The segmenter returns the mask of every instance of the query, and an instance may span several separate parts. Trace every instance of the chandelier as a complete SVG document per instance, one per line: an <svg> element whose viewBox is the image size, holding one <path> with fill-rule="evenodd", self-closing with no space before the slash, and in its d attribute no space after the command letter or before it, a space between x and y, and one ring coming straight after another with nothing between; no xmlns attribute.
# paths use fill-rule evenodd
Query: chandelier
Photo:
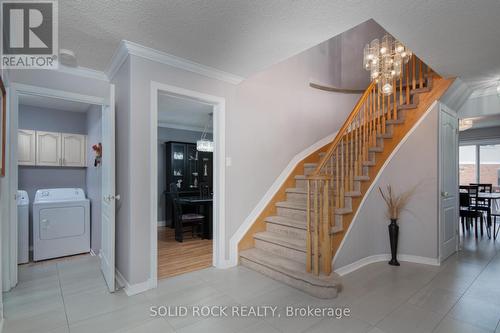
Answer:
<svg viewBox="0 0 500 333"><path fill-rule="evenodd" d="M213 152L214 150L214 143L212 140L208 140L207 136L208 130L210 126L212 123L212 119L213 113L209 113L209 119L205 125L204 129L200 138L201 139L197 141L197 150L203 152Z"/></svg>
<svg viewBox="0 0 500 333"><path fill-rule="evenodd" d="M379 90L385 95L391 95L394 90L393 84L400 76L403 69L403 65L408 62L412 54L401 42L395 39L391 35L387 34L382 37L381 43L378 38L373 40L368 45L367 43L364 49L363 65L366 70L370 72L370 78L377 82Z"/></svg>

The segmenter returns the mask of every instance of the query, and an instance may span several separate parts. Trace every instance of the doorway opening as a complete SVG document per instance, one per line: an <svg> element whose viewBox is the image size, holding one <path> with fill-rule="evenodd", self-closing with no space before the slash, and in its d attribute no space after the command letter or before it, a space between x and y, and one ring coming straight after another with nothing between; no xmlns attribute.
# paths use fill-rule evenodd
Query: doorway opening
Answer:
<svg viewBox="0 0 500 333"><path fill-rule="evenodd" d="M224 211L223 206L225 170L224 121L225 104L224 99L168 85L152 82L151 89L151 141L152 169L151 177L152 199L151 240L151 278L156 286L157 280L213 266L220 267L223 261L224 245Z"/></svg>
<svg viewBox="0 0 500 333"><path fill-rule="evenodd" d="M97 267L96 277L103 277L102 282L110 291L114 291L114 215L108 218L109 205L114 210L114 204L108 203L105 198L114 197L114 121L114 96L112 87L109 99L17 84L12 86L9 97L10 104L9 133L9 191L15 194L9 205L9 222L4 225L6 232L2 236L8 245L9 251L3 255L4 267L8 267L3 274L4 290L9 290L22 281L22 272L32 270L41 265L60 265L64 261L81 261L81 255L94 256L89 262L89 267ZM108 251L111 242L112 251ZM99 274L99 265L103 274Z"/></svg>
<svg viewBox="0 0 500 333"><path fill-rule="evenodd" d="M460 205L460 232L463 240L486 238L495 242L499 236L500 226L500 139L496 138L488 138L484 137L480 139L470 140L470 132L465 131L461 137L459 151L459 174L461 198ZM487 132L491 128L485 127L479 127L472 131L475 135Z"/></svg>

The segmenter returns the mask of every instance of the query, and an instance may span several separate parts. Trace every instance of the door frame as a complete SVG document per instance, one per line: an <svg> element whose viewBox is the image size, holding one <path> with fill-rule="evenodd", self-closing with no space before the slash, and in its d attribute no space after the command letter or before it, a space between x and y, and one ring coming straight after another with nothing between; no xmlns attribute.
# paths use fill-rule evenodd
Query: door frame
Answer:
<svg viewBox="0 0 500 333"><path fill-rule="evenodd" d="M225 193L226 161L225 138L225 98L199 92L154 81L151 81L150 86L151 95L150 98L151 107L150 118L150 145L151 165L150 180L151 198L150 202L151 222L150 244L151 242L150 257L150 280L154 289L157 285L157 264L158 204L158 153L157 149L158 107L158 97L161 92L177 97L212 105L214 114L213 121L214 156L213 175L214 196L213 201L213 266L220 268L227 268L227 262L225 256L226 250L225 233Z"/></svg>
<svg viewBox="0 0 500 333"><path fill-rule="evenodd" d="M444 231L441 211L442 209L442 182L443 176L442 167L442 152L443 146L441 134L441 116L443 112L455 118L457 122L457 132L458 130L458 114L443 103L439 103L438 126L438 222L438 259L441 264L443 260L441 248L441 236ZM455 228L456 240L456 251L458 251L460 247L459 226L459 195L458 191L459 179L459 145L458 132L455 148L456 152L455 153L456 158L455 165L457 185L455 196L456 200L455 204L456 218Z"/></svg>
<svg viewBox="0 0 500 333"><path fill-rule="evenodd" d="M6 163L9 167L7 176L8 178L9 208L8 212L9 220L1 226L3 229L1 241L6 243L10 253L2 253L2 267L9 269L7 270L2 270L2 274L4 290L2 291L7 291L16 286L18 282L17 248L18 244L17 215L17 189L18 185L17 174L18 163L17 162L17 137L19 110L19 95L27 95L40 96L98 105L105 105L109 103L108 98L88 95L24 84L16 83L11 83L8 96L8 105L7 138L8 154L6 154ZM13 170L17 170L14 173L15 177L13 177Z"/></svg>

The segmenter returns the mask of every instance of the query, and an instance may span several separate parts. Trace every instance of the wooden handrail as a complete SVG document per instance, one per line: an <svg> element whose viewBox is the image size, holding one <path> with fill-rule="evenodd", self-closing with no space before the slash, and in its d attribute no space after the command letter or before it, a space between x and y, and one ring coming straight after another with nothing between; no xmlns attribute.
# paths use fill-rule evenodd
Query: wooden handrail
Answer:
<svg viewBox="0 0 500 333"><path fill-rule="evenodd" d="M332 92L334 92L348 94L361 94L365 92L365 90L354 89L338 88L336 87L323 85L311 82L310 81L309 86L316 89Z"/></svg>
<svg viewBox="0 0 500 333"><path fill-rule="evenodd" d="M333 257L334 235L339 233L342 228L342 215L350 213L346 198L351 199L351 193L363 191L361 182L367 180L369 170L365 169L365 162L373 162L375 158L375 153L384 149L378 140L386 138L387 128L393 131L394 124L399 124L403 118L399 116L398 111L413 108L418 104L418 98L414 98L416 94L432 89L430 78L432 70L413 54L399 76L391 79L392 90L382 93L381 88L382 84L373 81L364 92L329 146L325 154L314 171L306 178L307 184L307 205L306 222L307 226L306 247L306 270L317 275L321 273L328 275L332 272L331 261Z"/></svg>
<svg viewBox="0 0 500 333"><path fill-rule="evenodd" d="M343 136L344 136L345 132L350 125L352 121L358 114L361 109L361 107L366 101L368 97L376 85L376 81L372 81L368 87L358 101L353 110L337 134L335 138L327 152L315 170L311 175L311 177L320 175L321 170L332 156L335 150Z"/></svg>

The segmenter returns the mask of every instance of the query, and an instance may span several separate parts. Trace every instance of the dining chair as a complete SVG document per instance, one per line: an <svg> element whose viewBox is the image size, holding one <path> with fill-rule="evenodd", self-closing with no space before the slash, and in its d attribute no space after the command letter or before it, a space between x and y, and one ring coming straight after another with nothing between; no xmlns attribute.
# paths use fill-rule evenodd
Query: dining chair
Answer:
<svg viewBox="0 0 500 333"><path fill-rule="evenodd" d="M202 236L202 227L205 220L205 216L197 213L183 213L183 206L180 202L176 184L172 183L170 186L170 192L169 194L171 198L174 212L175 240L179 242L183 242L183 234L190 231L185 229L185 227L190 227L193 239L195 235L195 228L198 236Z"/></svg>
<svg viewBox="0 0 500 333"><path fill-rule="evenodd" d="M483 235L483 220L484 216L482 211L478 211L475 206L476 199L478 198L478 186L462 185L461 184L460 188L460 205L459 214L463 232L465 236L465 229L469 230L470 221L474 222L475 237L478 238L478 220L479 218L481 229L481 235Z"/></svg>
<svg viewBox="0 0 500 333"><path fill-rule="evenodd" d="M497 230L497 218L499 218L500 220L500 205L499 200L493 200L492 210L491 213L493 228L493 237L495 241L496 239L500 230L500 226L499 225Z"/></svg>
<svg viewBox="0 0 500 333"><path fill-rule="evenodd" d="M492 218L491 214L492 204L492 200L487 198L476 198L474 205L477 211L482 211L486 216L486 225L488 237L491 238L491 230ZM479 193L491 193L493 188L493 184L481 183L471 183L470 186L477 186ZM483 230L481 224L481 235Z"/></svg>

